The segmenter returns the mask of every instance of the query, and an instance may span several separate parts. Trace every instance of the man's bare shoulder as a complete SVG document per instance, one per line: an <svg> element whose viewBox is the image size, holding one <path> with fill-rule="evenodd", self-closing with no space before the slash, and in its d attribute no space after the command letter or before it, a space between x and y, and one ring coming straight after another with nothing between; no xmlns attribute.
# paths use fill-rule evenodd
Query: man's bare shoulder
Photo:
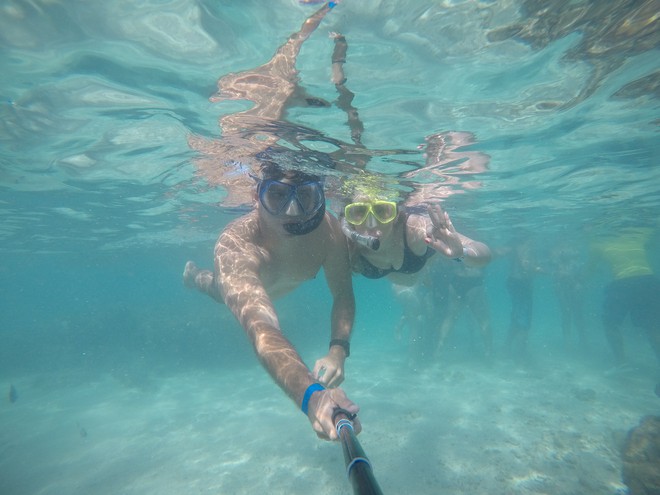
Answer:
<svg viewBox="0 0 660 495"><path fill-rule="evenodd" d="M255 212L251 212L230 222L222 231L216 243L215 250L217 255L223 251L230 250L234 252L238 252L253 251L258 248L260 241L258 218Z"/></svg>
<svg viewBox="0 0 660 495"><path fill-rule="evenodd" d="M338 243L337 242L345 237L342 232L339 222L332 214L326 212L325 215L324 220L317 229L317 233L318 237L323 239L323 242L327 244L331 247Z"/></svg>
<svg viewBox="0 0 660 495"><path fill-rule="evenodd" d="M338 219L332 214L328 212L326 212L325 219L325 221L329 227L330 228L334 231L339 230L337 231L341 231L340 223Z"/></svg>
<svg viewBox="0 0 660 495"><path fill-rule="evenodd" d="M340 223L337 218L327 212L323 224L324 230L323 234L324 242L324 247L327 254L339 254L341 255L348 254L348 241L345 235L343 234Z"/></svg>

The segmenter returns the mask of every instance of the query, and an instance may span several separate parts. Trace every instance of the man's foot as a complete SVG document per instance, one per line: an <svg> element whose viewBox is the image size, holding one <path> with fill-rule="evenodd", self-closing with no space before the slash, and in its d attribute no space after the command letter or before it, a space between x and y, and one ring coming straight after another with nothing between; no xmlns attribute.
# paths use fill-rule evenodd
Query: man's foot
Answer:
<svg viewBox="0 0 660 495"><path fill-rule="evenodd" d="M196 288L195 277L200 271L194 262L188 261L185 266L183 274L183 281L185 286L191 288Z"/></svg>

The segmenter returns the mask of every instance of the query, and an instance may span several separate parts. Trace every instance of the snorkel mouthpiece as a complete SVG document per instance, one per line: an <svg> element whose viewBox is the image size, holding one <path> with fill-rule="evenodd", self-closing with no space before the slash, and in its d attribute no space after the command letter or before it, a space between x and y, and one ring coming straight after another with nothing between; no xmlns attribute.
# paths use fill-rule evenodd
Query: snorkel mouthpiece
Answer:
<svg viewBox="0 0 660 495"><path fill-rule="evenodd" d="M294 235L305 235L315 230L320 225L324 218L325 214L325 204L322 204L318 211L310 218L305 221L285 223L283 226L287 233Z"/></svg>
<svg viewBox="0 0 660 495"><path fill-rule="evenodd" d="M380 241L377 237L365 234L361 234L350 228L350 227L345 217L342 217L341 222L341 227L342 231L349 239L374 251L378 250L380 246Z"/></svg>

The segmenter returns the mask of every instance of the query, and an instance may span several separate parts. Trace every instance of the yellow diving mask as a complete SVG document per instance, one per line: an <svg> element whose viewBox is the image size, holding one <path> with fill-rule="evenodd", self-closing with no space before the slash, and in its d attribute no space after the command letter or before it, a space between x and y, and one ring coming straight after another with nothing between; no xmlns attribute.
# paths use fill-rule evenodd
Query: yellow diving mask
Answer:
<svg viewBox="0 0 660 495"><path fill-rule="evenodd" d="M371 202L357 202L346 205L344 212L345 217L348 222L353 225L360 225L364 223L370 212L376 220L382 224L386 224L391 222L397 217L397 206L396 202L376 200Z"/></svg>

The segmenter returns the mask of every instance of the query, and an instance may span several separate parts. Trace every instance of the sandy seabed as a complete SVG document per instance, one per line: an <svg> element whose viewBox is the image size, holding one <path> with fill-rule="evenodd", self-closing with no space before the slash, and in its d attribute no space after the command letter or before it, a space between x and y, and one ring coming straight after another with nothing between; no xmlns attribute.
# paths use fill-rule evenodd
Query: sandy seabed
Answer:
<svg viewBox="0 0 660 495"><path fill-rule="evenodd" d="M254 366L223 372L202 371L137 378L123 370L89 380L77 373L27 376L12 379L20 395L14 404L5 399L0 407L0 493L13 495L196 494L350 494L340 444L318 440L300 412L275 386L255 361ZM660 401L653 393L655 375L642 366L624 373L606 374L601 367L567 358L563 360L545 358L524 367L502 359L489 366L475 360L450 359L413 371L403 359L363 360L353 355L347 365L348 378L344 387L350 397L360 404L364 431L359 438L374 467L375 474L385 494L508 494L597 495L628 493L621 480L620 448L628 430L638 424L643 415L659 413Z"/></svg>

